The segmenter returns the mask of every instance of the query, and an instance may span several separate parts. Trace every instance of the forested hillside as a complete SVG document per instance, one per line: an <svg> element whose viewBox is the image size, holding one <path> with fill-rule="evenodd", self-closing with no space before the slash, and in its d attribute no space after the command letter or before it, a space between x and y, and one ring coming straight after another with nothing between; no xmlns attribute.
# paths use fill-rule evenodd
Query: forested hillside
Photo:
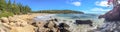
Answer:
<svg viewBox="0 0 120 32"><path fill-rule="evenodd" d="M31 10L31 8L27 5L23 5L20 3L16 3L16 1L14 0L14 2L11 2L11 0L0 0L0 17L5 17L14 15L23 14L29 13Z"/></svg>
<svg viewBox="0 0 120 32"><path fill-rule="evenodd" d="M34 13L49 13L60 14L71 14L69 13L74 14L85 14L83 12L71 10L40 10L38 11L34 11Z"/></svg>

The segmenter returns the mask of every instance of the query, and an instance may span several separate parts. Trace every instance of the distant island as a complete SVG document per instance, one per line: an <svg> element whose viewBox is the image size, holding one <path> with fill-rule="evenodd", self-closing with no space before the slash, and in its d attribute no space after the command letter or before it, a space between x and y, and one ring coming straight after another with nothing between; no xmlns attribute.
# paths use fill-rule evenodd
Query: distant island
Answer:
<svg viewBox="0 0 120 32"><path fill-rule="evenodd" d="M33 11L33 13L46 13L57 14L84 14L84 13L80 11L68 10L40 10L38 11Z"/></svg>

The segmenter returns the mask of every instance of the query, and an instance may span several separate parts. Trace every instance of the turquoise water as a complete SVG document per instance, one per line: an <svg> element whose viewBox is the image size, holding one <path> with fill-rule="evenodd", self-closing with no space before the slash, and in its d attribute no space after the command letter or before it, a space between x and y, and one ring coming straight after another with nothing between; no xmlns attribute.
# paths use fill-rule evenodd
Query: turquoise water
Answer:
<svg viewBox="0 0 120 32"><path fill-rule="evenodd" d="M58 23L57 21L56 24L63 23L65 23L69 25L70 26L69 30L72 32L86 32L88 30L96 28L96 26L97 26L103 23L103 20L99 19L98 18L99 15L95 14L51 14L49 15L39 16L34 19L38 21L50 20L51 19L51 15L53 19L54 17L58 19ZM75 20L89 20L93 21L93 26L95 27L91 27L88 25L78 25L74 24ZM50 18L50 19L49 20L49 18ZM65 20L65 21L64 22L64 20Z"/></svg>
<svg viewBox="0 0 120 32"><path fill-rule="evenodd" d="M73 20L78 19L82 19L91 20L89 19L94 20L98 19L98 16L100 15L94 14L56 14L57 17L67 19L75 19Z"/></svg>
<svg viewBox="0 0 120 32"><path fill-rule="evenodd" d="M98 16L100 15L94 14L58 14L54 15L59 19L65 20L67 21L61 21L59 22L63 22L69 25L70 25L70 31L75 32L87 32L85 31L90 30L96 28L96 26L98 26L103 23L104 20L100 19L98 19ZM93 22L93 26L95 27L91 27L88 25L78 25L72 24L76 21L74 20L91 20ZM73 22L70 22L71 21Z"/></svg>

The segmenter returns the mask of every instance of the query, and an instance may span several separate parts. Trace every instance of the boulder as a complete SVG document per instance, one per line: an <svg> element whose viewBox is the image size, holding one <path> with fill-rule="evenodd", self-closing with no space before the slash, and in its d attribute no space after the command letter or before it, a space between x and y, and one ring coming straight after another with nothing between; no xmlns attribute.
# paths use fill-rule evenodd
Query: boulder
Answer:
<svg viewBox="0 0 120 32"><path fill-rule="evenodd" d="M15 20L14 18L10 16L9 18L8 16L9 21L11 22Z"/></svg>
<svg viewBox="0 0 120 32"><path fill-rule="evenodd" d="M61 28L69 28L70 26L68 24L64 23L60 23L58 26Z"/></svg>
<svg viewBox="0 0 120 32"><path fill-rule="evenodd" d="M60 32L71 32L69 30L65 29L60 29Z"/></svg>
<svg viewBox="0 0 120 32"><path fill-rule="evenodd" d="M99 28L92 30L95 32L120 32L120 22L118 21L114 21L110 22L108 21L106 22L102 25L98 27Z"/></svg>
<svg viewBox="0 0 120 32"><path fill-rule="evenodd" d="M58 22L58 20L59 19L55 18L51 20L54 21Z"/></svg>
<svg viewBox="0 0 120 32"><path fill-rule="evenodd" d="M20 26L24 26L28 25L27 21L25 22L26 21L22 22L21 22Z"/></svg>
<svg viewBox="0 0 120 32"><path fill-rule="evenodd" d="M51 30L49 28L39 27L38 26L35 30L35 32L49 32Z"/></svg>
<svg viewBox="0 0 120 32"><path fill-rule="evenodd" d="M56 25L53 21L49 21L48 26L50 28L54 28L55 24Z"/></svg>
<svg viewBox="0 0 120 32"><path fill-rule="evenodd" d="M76 19L75 24L79 25L77 24L87 24L91 26L93 26L92 23L94 23L90 20L77 20Z"/></svg>
<svg viewBox="0 0 120 32"><path fill-rule="evenodd" d="M16 23L12 22L10 22L9 25L12 26L17 26ZM19 23L18 22L18 24L19 24Z"/></svg>
<svg viewBox="0 0 120 32"><path fill-rule="evenodd" d="M58 25L59 27L60 32L70 32L70 31L66 29L70 27L70 26L64 23L61 23Z"/></svg>
<svg viewBox="0 0 120 32"><path fill-rule="evenodd" d="M10 25L6 23L2 23L3 26L9 29L11 29L11 26Z"/></svg>
<svg viewBox="0 0 120 32"><path fill-rule="evenodd" d="M53 21L49 21L43 26L46 28L57 28L57 26L55 22Z"/></svg>
<svg viewBox="0 0 120 32"><path fill-rule="evenodd" d="M99 18L105 18L106 21L120 21L120 4L116 6L111 10L103 15L100 15Z"/></svg>
<svg viewBox="0 0 120 32"><path fill-rule="evenodd" d="M1 20L3 23L9 23L9 22L8 18L4 17L2 17Z"/></svg>
<svg viewBox="0 0 120 32"><path fill-rule="evenodd" d="M40 27L44 27L44 25L48 22L41 21L40 22L36 22L36 25L34 26Z"/></svg>

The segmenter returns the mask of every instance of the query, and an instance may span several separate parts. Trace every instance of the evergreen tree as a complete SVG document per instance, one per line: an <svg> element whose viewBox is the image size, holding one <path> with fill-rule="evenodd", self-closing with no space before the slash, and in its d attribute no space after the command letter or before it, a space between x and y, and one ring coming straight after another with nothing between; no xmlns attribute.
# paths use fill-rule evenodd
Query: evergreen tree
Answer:
<svg viewBox="0 0 120 32"><path fill-rule="evenodd" d="M12 5L11 0L8 0L7 6L7 10L8 12L12 12Z"/></svg>
<svg viewBox="0 0 120 32"><path fill-rule="evenodd" d="M0 0L0 11L5 11L6 7L6 1L4 0Z"/></svg>
<svg viewBox="0 0 120 32"><path fill-rule="evenodd" d="M5 16L3 17L9 16L15 14L15 15L18 14L26 14L30 12L31 10L31 8L30 7L26 5L22 5L21 3L17 4L15 0L14 0L12 4L11 0L8 0L6 3L6 0L0 0L0 17Z"/></svg>

